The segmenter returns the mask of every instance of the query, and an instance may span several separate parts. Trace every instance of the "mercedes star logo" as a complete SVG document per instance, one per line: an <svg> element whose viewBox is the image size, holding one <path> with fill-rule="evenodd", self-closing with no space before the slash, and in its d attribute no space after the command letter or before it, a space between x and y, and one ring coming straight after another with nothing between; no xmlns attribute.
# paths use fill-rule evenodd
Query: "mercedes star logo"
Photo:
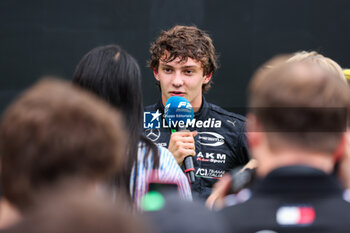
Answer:
<svg viewBox="0 0 350 233"><path fill-rule="evenodd" d="M158 129L147 129L145 132L145 133L147 137L148 138L152 141L154 142L155 141L159 139L160 135L160 130Z"/></svg>

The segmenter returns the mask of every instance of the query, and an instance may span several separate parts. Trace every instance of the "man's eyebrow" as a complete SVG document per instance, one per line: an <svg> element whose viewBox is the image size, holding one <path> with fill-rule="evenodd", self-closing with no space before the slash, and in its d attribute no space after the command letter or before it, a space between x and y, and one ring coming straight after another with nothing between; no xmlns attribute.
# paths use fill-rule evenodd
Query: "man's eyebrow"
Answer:
<svg viewBox="0 0 350 233"><path fill-rule="evenodd" d="M187 66L181 67L186 69L193 68L199 68L199 66L195 65L191 65Z"/></svg>
<svg viewBox="0 0 350 233"><path fill-rule="evenodd" d="M160 63L159 65L166 67L172 67L170 68L174 67L165 63Z"/></svg>
<svg viewBox="0 0 350 233"><path fill-rule="evenodd" d="M188 69L201 68L197 65L190 65L186 66L182 66L181 69ZM168 68L174 68L173 66L166 63L159 63L160 66Z"/></svg>

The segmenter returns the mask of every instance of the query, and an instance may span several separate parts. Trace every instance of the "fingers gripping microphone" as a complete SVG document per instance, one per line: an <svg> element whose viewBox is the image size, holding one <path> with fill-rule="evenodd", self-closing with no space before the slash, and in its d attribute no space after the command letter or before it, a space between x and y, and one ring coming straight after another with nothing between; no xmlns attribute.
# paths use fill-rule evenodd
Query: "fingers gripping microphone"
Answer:
<svg viewBox="0 0 350 233"><path fill-rule="evenodd" d="M168 124L171 129L171 132L186 130L186 123L194 118L194 114L193 109L190 103L186 98L178 96L171 96L167 101L165 105L164 115L166 120ZM184 160L185 173L192 184L195 182L194 168L192 156L187 156Z"/></svg>

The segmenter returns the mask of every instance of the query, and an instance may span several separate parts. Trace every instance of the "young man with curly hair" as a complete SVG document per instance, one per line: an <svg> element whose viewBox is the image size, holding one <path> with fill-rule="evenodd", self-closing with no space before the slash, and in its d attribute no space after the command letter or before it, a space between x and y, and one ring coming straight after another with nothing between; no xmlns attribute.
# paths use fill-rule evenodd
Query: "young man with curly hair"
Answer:
<svg viewBox="0 0 350 233"><path fill-rule="evenodd" d="M168 147L181 167L185 157L193 156L196 180L192 185L193 198L206 198L210 195L213 184L226 172L236 167L245 165L249 160L246 143L244 117L227 111L206 101L203 94L211 88L213 74L218 67L216 54L212 41L208 34L194 26L181 26L177 25L167 31L163 31L150 48L151 57L149 63L161 92L161 98L159 102L145 108L145 114L155 113L164 113L164 105L171 96L183 96L193 105L195 122L202 122L191 126L186 131L171 133L170 128L152 129L145 129L145 134L157 144Z"/></svg>

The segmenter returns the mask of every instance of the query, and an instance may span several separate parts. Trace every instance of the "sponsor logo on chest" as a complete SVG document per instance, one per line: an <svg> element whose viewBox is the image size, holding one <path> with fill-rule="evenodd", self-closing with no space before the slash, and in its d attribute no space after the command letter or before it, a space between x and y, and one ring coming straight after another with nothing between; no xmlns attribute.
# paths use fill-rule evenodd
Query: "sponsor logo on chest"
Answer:
<svg viewBox="0 0 350 233"><path fill-rule="evenodd" d="M199 177L214 179L218 179L222 177L225 172L226 171L220 170L209 169L203 168L198 168L196 171L196 176Z"/></svg>
<svg viewBox="0 0 350 233"><path fill-rule="evenodd" d="M160 130L158 129L147 129L145 132L146 137L150 139L150 140L154 142L158 140L161 134Z"/></svg>
<svg viewBox="0 0 350 233"><path fill-rule="evenodd" d="M223 145L225 142L225 138L220 134L213 132L198 132L198 136L197 140L199 144L207 146L217 147Z"/></svg>
<svg viewBox="0 0 350 233"><path fill-rule="evenodd" d="M226 154L216 153L212 153L204 152L206 153L199 152L197 155L197 160L200 161L215 163L225 163L226 161Z"/></svg>

